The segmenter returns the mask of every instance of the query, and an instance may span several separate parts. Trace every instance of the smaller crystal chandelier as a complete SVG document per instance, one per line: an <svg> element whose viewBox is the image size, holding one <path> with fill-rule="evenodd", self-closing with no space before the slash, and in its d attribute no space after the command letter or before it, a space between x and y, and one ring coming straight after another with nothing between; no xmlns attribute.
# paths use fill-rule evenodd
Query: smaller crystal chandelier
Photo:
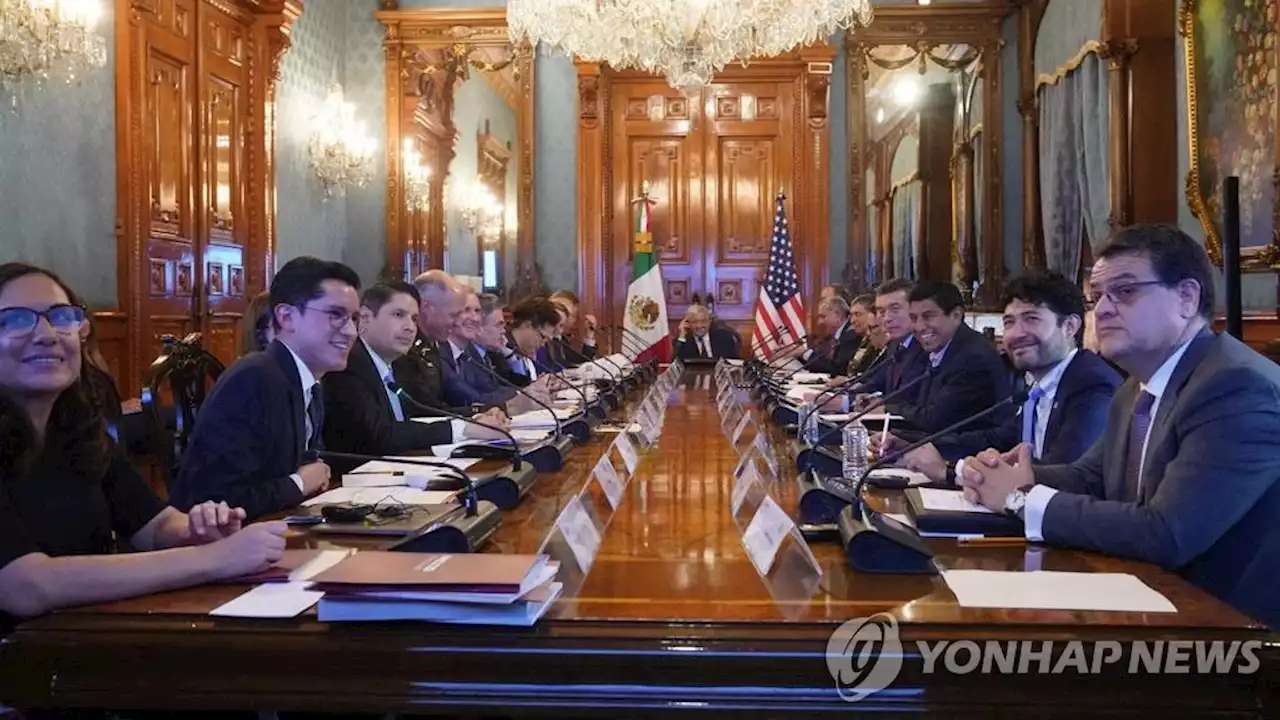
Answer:
<svg viewBox="0 0 1280 720"><path fill-rule="evenodd" d="M500 232L504 213L503 205L495 198L490 190L481 183L473 181L469 186L462 189L457 198L460 215L465 226L476 236L485 241L492 242Z"/></svg>
<svg viewBox="0 0 1280 720"><path fill-rule="evenodd" d="M102 0L0 0L0 84L10 85L30 77L38 82L53 78L75 82L91 69L105 67L107 56L106 39L94 29L103 12Z"/></svg>
<svg viewBox="0 0 1280 720"><path fill-rule="evenodd" d="M403 143L402 162L404 182L403 187L406 206L413 210L424 210L428 207L430 200L430 182L431 168L422 163L421 153L415 148L412 138L405 138Z"/></svg>
<svg viewBox="0 0 1280 720"><path fill-rule="evenodd" d="M345 101L341 87L335 85L321 109L312 119L313 128L309 146L312 166L324 189L327 198L342 194L348 186L362 187L370 181L376 141L368 135L363 121L355 120L355 106Z"/></svg>

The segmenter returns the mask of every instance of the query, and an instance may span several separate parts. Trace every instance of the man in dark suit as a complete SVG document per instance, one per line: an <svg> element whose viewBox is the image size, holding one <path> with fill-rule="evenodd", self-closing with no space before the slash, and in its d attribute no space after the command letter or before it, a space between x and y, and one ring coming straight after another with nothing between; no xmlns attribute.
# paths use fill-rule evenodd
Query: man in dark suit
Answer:
<svg viewBox="0 0 1280 720"><path fill-rule="evenodd" d="M496 433L459 421L441 421L428 424L410 421L401 399L387 385L395 382L391 365L409 351L416 337L420 297L414 286L398 281L389 281L372 286L362 293L360 313L360 339L354 343L345 370L327 373L323 380L326 415L324 438L328 449L343 452L376 455L390 455L425 449L469 437L497 438ZM340 473L355 466L334 464Z"/></svg>
<svg viewBox="0 0 1280 720"><path fill-rule="evenodd" d="M320 380L325 374L344 369L357 329L359 278L353 270L339 263L301 256L284 265L273 279L270 290L276 339L265 351L246 355L221 376L201 410L170 497L171 504L184 511L203 501L222 501L244 508L249 520L297 506L305 498L327 489L331 469L314 454L322 448L324 403Z"/></svg>
<svg viewBox="0 0 1280 720"><path fill-rule="evenodd" d="M1073 462L1087 451L1104 431L1109 404L1122 379L1101 356L1080 347L1086 310L1083 295L1078 286L1057 273L1045 274L1025 274L1011 279L1004 291L1004 343L1014 367L1025 373L1030 395L1016 415L1011 415L1002 423L992 427L963 430L915 450L903 458L903 465L938 481L954 476L955 466L948 463L992 447L1006 452L1022 441L1031 445L1033 459L1048 464ZM876 435L871 438L873 448L884 454L906 444L891 434L883 444Z"/></svg>
<svg viewBox="0 0 1280 720"><path fill-rule="evenodd" d="M537 408L525 397L517 394L513 388L500 382L495 376L480 365L483 360L473 345L479 333L481 312L480 302L476 292L470 288L464 288L464 311L449 333L448 342L440 344L442 349L445 399L453 405L482 405L505 406L510 404L509 412L513 415Z"/></svg>
<svg viewBox="0 0 1280 720"><path fill-rule="evenodd" d="M560 319L556 305L545 298L535 297L517 303L512 309L512 322L508 331L509 339L508 345L513 351L508 358L508 367L523 378L517 383L525 387L541 378L546 367L537 360L537 354L550 340Z"/></svg>
<svg viewBox="0 0 1280 720"><path fill-rule="evenodd" d="M850 323L850 306L843 297L835 296L820 301L818 312L819 333L828 337L805 352L802 358L805 369L812 372L838 376L844 372L862 340Z"/></svg>
<svg viewBox="0 0 1280 720"><path fill-rule="evenodd" d="M990 406L1007 396L1011 390L1008 375L998 352L986 338L965 324L963 302L958 289L952 283L924 281L916 285L909 296L913 333L932 370L919 386L918 394L913 400L889 399L884 404L888 412L902 416L906 432L921 435L931 433ZM998 424L1003 418L997 412L984 426Z"/></svg>
<svg viewBox="0 0 1280 720"><path fill-rule="evenodd" d="M446 344L451 330L463 314L465 303L463 285L443 270L430 270L415 278L413 285L418 290L421 300L418 322L418 337L409 353L391 364L397 382L414 401L405 410L409 416L424 416L432 414L424 408L436 408L455 414L469 416L475 415L474 419L487 424L505 427L509 424L508 416L502 408L488 408L477 414L471 405L453 405L446 399L445 388L444 362L441 351L442 344Z"/></svg>
<svg viewBox="0 0 1280 720"><path fill-rule="evenodd" d="M1235 339L1212 332L1215 271L1202 247L1176 227L1141 225L1122 229L1099 252L1090 279L1098 341L1104 354L1131 374L1111 403L1103 437L1080 460L1064 465L1033 465L1026 444L1003 456L991 449L966 462L962 479L967 497L991 509L1021 515L1028 540L1098 551L1157 564L1172 570L1240 610L1275 627L1280 626L1280 522L1280 368Z"/></svg>
<svg viewBox="0 0 1280 720"><path fill-rule="evenodd" d="M562 323L556 335L546 348L546 360L552 361L548 364L558 369L573 368L583 363L594 359L596 355L596 332L597 322L593 314L582 315L582 341L580 347L574 348L574 342L578 334L581 302L577 295L569 290L560 290L553 293L549 298L562 312Z"/></svg>
<svg viewBox="0 0 1280 720"><path fill-rule="evenodd" d="M855 399L860 395L879 393L886 395L915 380L929 367L928 357L912 334L912 323L910 315L910 295L914 287L912 283L904 279L893 279L881 284L876 290L875 303L876 320L890 339L885 352L886 359L866 379L855 386ZM899 399L903 401L914 401L918 394L919 384L914 392L908 389Z"/></svg>
<svg viewBox="0 0 1280 720"><path fill-rule="evenodd" d="M695 304L690 306L679 327L679 335L674 341L674 353L677 358L684 360L711 359L728 358L737 360L740 356L737 334L727 328L718 328L712 325L711 314L704 305Z"/></svg>
<svg viewBox="0 0 1280 720"><path fill-rule="evenodd" d="M474 343L478 353L483 357L487 365L507 383L523 389L532 381L517 369L521 361L510 344L507 332L507 313L496 295L484 293L478 296L480 303L480 326Z"/></svg>

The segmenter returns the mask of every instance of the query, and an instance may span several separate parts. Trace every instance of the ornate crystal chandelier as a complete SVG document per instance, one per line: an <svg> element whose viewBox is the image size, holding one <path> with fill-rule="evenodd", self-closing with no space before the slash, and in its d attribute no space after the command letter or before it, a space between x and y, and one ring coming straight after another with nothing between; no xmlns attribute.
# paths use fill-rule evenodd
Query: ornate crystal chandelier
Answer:
<svg viewBox="0 0 1280 720"><path fill-rule="evenodd" d="M0 0L0 84L11 85L28 77L39 81L57 77L73 83L90 69L104 66L107 58L106 39L93 29L103 13L102 0Z"/></svg>
<svg viewBox="0 0 1280 720"><path fill-rule="evenodd" d="M363 186L370 181L372 174L372 163L377 142L368 135L364 122L355 119L355 106L345 101L341 87L335 86L320 110L312 120L313 128L309 146L312 166L328 197L340 194L349 186Z"/></svg>
<svg viewBox="0 0 1280 720"><path fill-rule="evenodd" d="M674 88L692 88L707 84L726 64L777 55L825 38L838 31L870 23L872 16L871 0L509 0L507 15L512 42L541 43L579 59L663 74Z"/></svg>
<svg viewBox="0 0 1280 720"><path fill-rule="evenodd" d="M430 200L430 187L429 180L431 173L431 169L423 163L419 152L414 145L412 138L405 138L403 145L402 159L403 175L403 191L407 208L421 210L428 208Z"/></svg>

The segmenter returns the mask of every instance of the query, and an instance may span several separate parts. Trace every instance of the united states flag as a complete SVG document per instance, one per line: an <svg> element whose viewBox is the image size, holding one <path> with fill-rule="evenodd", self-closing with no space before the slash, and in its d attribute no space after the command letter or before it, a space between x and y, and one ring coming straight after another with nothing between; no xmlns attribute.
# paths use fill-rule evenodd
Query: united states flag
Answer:
<svg viewBox="0 0 1280 720"><path fill-rule="evenodd" d="M753 334L753 345L756 355L769 359L780 346L793 343L805 336L803 301L800 295L794 254L784 207L785 196L781 193L777 196L774 229L771 244L770 256L763 291L759 293L755 316L755 326Z"/></svg>

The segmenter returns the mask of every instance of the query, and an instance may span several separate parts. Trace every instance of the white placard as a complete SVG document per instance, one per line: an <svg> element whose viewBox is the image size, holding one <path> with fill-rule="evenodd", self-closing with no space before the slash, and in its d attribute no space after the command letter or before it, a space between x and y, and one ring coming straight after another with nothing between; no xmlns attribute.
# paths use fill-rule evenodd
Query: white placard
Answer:
<svg viewBox="0 0 1280 720"><path fill-rule="evenodd" d="M662 422L661 417L659 419L646 425L642 425L642 433L650 446L656 443L661 434Z"/></svg>
<svg viewBox="0 0 1280 720"><path fill-rule="evenodd" d="M638 457L636 449L629 437L625 434L620 434L618 438L614 441L614 446L622 457L628 474L633 476L638 465Z"/></svg>
<svg viewBox="0 0 1280 720"><path fill-rule="evenodd" d="M739 480L742 474L747 467L752 457L758 450L754 447L749 448L747 452L742 454L734 470L733 477L735 483Z"/></svg>
<svg viewBox="0 0 1280 720"><path fill-rule="evenodd" d="M780 471L779 463L771 446L765 437L764 433L758 433L754 442L755 446L764 458L775 478L777 477Z"/></svg>
<svg viewBox="0 0 1280 720"><path fill-rule="evenodd" d="M600 458L593 472L594 476L601 486L612 509L616 511L621 501L625 487L622 481L607 454Z"/></svg>
<svg viewBox="0 0 1280 720"><path fill-rule="evenodd" d="M773 499L766 494L743 535L742 541L752 561L760 575L767 575L772 566L782 542L794 526L793 521Z"/></svg>
<svg viewBox="0 0 1280 720"><path fill-rule="evenodd" d="M557 519L556 524L567 542L581 570L586 573L589 569L600 546L601 536L582 504L579 496L575 495L567 504Z"/></svg>
<svg viewBox="0 0 1280 720"><path fill-rule="evenodd" d="M731 496L731 514L736 516L745 500L748 491L751 486L759 481L758 474L750 462L751 453L744 455L745 469L735 474L735 482Z"/></svg>
<svg viewBox="0 0 1280 720"><path fill-rule="evenodd" d="M745 411L735 427L731 437L731 445L736 446L741 437L751 420L751 414Z"/></svg>

